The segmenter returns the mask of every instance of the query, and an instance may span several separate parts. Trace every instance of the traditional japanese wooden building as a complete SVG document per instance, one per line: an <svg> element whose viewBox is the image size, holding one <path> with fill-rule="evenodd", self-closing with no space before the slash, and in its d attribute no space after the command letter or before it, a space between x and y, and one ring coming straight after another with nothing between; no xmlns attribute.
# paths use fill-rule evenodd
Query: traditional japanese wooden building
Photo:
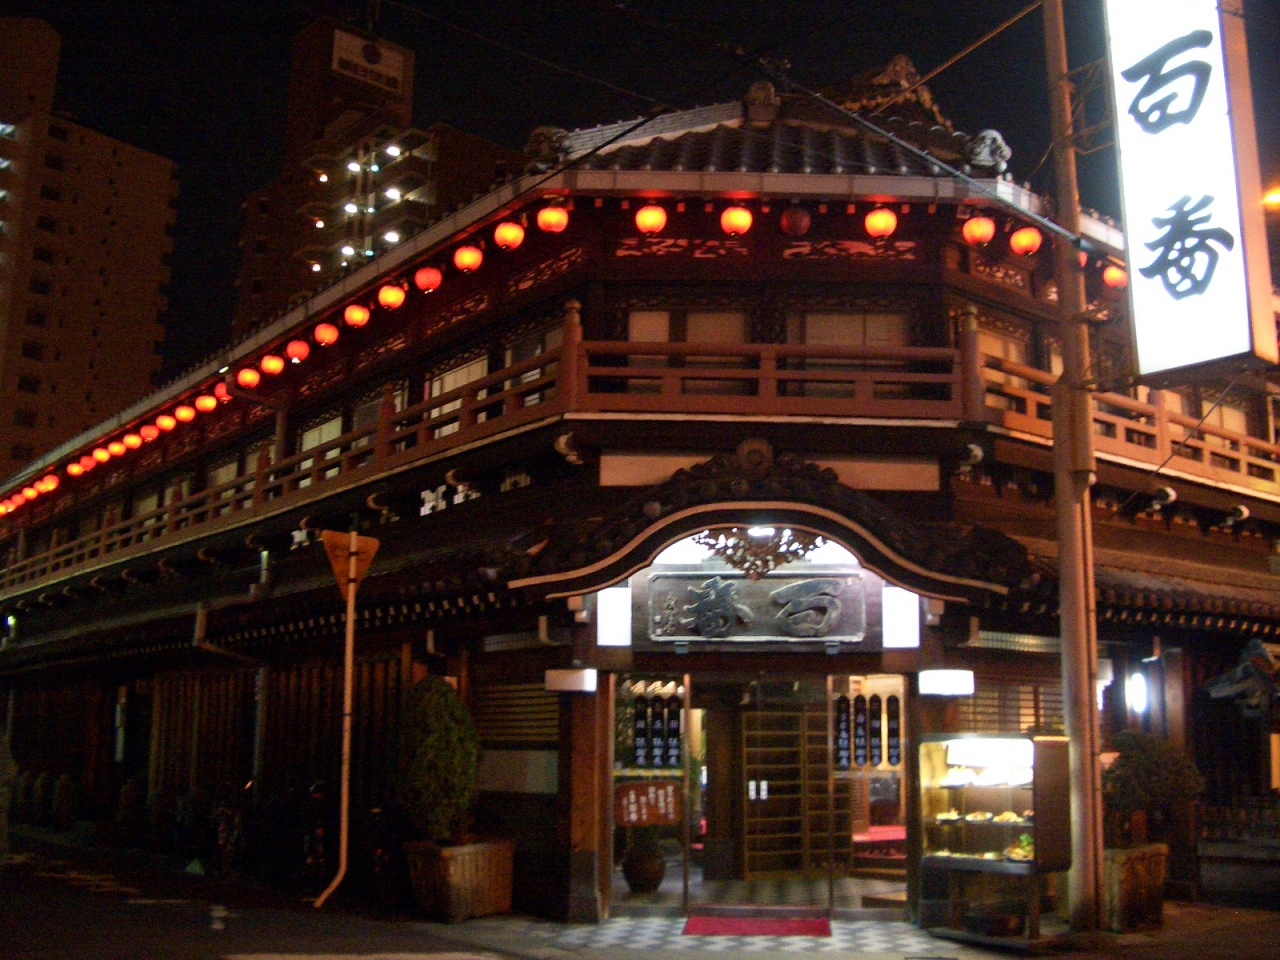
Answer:
<svg viewBox="0 0 1280 960"><path fill-rule="evenodd" d="M539 130L528 171L458 209L299 308L6 482L0 524L0 681L8 690L13 753L25 772L77 783L81 819L114 817L128 782L159 834L181 804L248 781L265 819L316 780L337 783L343 606L316 531L357 526L382 544L358 596L354 786L356 830L387 793L401 693L423 672L454 677L484 743L476 828L516 838L516 906L549 916L589 921L639 905L680 910L792 902L822 910L919 907L932 825L951 813L923 808L919 744L935 733L1061 733L1050 400L1059 360L1049 238L1027 233L1016 211L1044 211L1045 201L1004 174L1009 150L996 132L956 133L920 89L884 113L887 129L976 177L1005 201L1000 206L897 147L762 82L739 101L581 131ZM1274 383L1242 377L1225 393L1112 388L1124 368L1122 235L1105 220L1085 217L1095 332L1096 564L1103 729L1142 724L1187 746L1220 802L1270 789L1274 712L1248 717L1204 690L1252 642L1280 634L1280 464ZM644 824L667 846L668 879L656 895L631 895L614 863ZM852 109L875 107L902 91L905 63L843 92ZM939 669L972 671L969 696L930 696ZM1024 831L1031 818L1000 805Z"/></svg>

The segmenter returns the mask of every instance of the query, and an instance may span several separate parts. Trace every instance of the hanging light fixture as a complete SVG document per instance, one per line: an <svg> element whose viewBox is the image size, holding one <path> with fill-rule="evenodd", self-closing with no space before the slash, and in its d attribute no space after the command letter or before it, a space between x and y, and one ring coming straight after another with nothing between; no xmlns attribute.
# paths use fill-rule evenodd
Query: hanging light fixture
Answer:
<svg viewBox="0 0 1280 960"><path fill-rule="evenodd" d="M494 242L504 250L514 250L521 245L525 237L525 231L522 225L513 221L506 221L501 223L494 229Z"/></svg>
<svg viewBox="0 0 1280 960"><path fill-rule="evenodd" d="M721 214L720 223L723 231L730 236L739 236L745 234L752 227L753 219L752 212L742 205L734 205L725 209Z"/></svg>
<svg viewBox="0 0 1280 960"><path fill-rule="evenodd" d="M144 442L151 442L158 438L160 434L160 430L155 424L147 424L139 428L139 433Z"/></svg>
<svg viewBox="0 0 1280 960"><path fill-rule="evenodd" d="M395 310L404 303L406 296L405 289L397 284L386 284L379 288L377 296L378 303L385 308Z"/></svg>
<svg viewBox="0 0 1280 960"><path fill-rule="evenodd" d="M370 317L370 312L368 308L361 304L353 304L347 306L344 312L343 317L344 322L349 326L356 328L364 326L368 321Z"/></svg>
<svg viewBox="0 0 1280 960"><path fill-rule="evenodd" d="M285 360L281 357L273 354L263 355L259 362L259 367L263 373L274 376L280 373L284 370L286 365Z"/></svg>
<svg viewBox="0 0 1280 960"><path fill-rule="evenodd" d="M864 219L864 227L868 235L877 240L884 240L891 236L896 231L898 224L898 217L892 210L885 207L880 207L870 211Z"/></svg>
<svg viewBox="0 0 1280 960"><path fill-rule="evenodd" d="M45 486L45 492L51 492L56 489L57 489L60 484L60 479L56 474L50 473L44 477L42 482Z"/></svg>
<svg viewBox="0 0 1280 960"><path fill-rule="evenodd" d="M667 215L665 209L656 204L648 203L637 211L635 215L636 228L643 234L650 235L660 232L665 226L667 222Z"/></svg>
<svg viewBox="0 0 1280 960"><path fill-rule="evenodd" d="M122 457L128 450L120 440L114 440L107 444L107 450L111 457Z"/></svg>
<svg viewBox="0 0 1280 960"><path fill-rule="evenodd" d="M1124 289L1128 284L1128 275L1126 270L1114 264L1110 264L1104 268L1102 275L1102 281L1108 288L1117 290Z"/></svg>
<svg viewBox="0 0 1280 960"><path fill-rule="evenodd" d="M563 206L551 205L540 209L535 220L540 230L550 233L559 233L565 230L569 221L569 213Z"/></svg>
<svg viewBox="0 0 1280 960"><path fill-rule="evenodd" d="M418 289L428 293L432 292L441 286L443 278L442 272L434 266L424 266L414 273L414 282Z"/></svg>
<svg viewBox="0 0 1280 960"><path fill-rule="evenodd" d="M314 328L313 335L316 342L323 346L327 346L331 345L337 341L339 337L339 330L334 324L328 323L320 323Z"/></svg>
<svg viewBox="0 0 1280 960"><path fill-rule="evenodd" d="M471 272L478 268L483 262L483 253L477 246L465 245L458 248L454 254L454 264L461 271L465 273Z"/></svg>
<svg viewBox="0 0 1280 960"><path fill-rule="evenodd" d="M78 477L84 474L85 469L78 461L70 463L66 467L66 473L73 478Z"/></svg>
<svg viewBox="0 0 1280 960"><path fill-rule="evenodd" d="M291 363L297 364L303 361L309 356L310 350L309 344L305 341L300 339L291 341L287 344L285 352Z"/></svg>
<svg viewBox="0 0 1280 960"><path fill-rule="evenodd" d="M92 455L95 461L99 463L105 463L109 461L112 455L109 451L107 447L98 447L93 450Z"/></svg>
<svg viewBox="0 0 1280 960"><path fill-rule="evenodd" d="M199 412L204 413L209 413L216 409L218 402L217 398L211 394L205 394L197 397L194 402L194 405Z"/></svg>
<svg viewBox="0 0 1280 960"><path fill-rule="evenodd" d="M217 382L213 389L214 396L219 403L229 403L232 398L227 385L223 382Z"/></svg>
<svg viewBox="0 0 1280 960"><path fill-rule="evenodd" d="M135 450L139 448L143 445L142 437L137 433L128 433L121 439L127 449L131 450Z"/></svg>
<svg viewBox="0 0 1280 960"><path fill-rule="evenodd" d="M258 386L261 380L261 374L255 369L251 367L246 367L238 371L236 377L236 382L239 387L246 389L252 389Z"/></svg>
<svg viewBox="0 0 1280 960"><path fill-rule="evenodd" d="M1010 250L1015 254L1021 256L1029 256L1035 253L1040 249L1043 239L1039 230L1031 225L1014 231L1010 236L1009 241Z"/></svg>
<svg viewBox="0 0 1280 960"><path fill-rule="evenodd" d="M971 245L982 246L990 242L994 237L996 230L996 224L992 218L980 215L971 217L963 223L962 234L965 241Z"/></svg>
<svg viewBox="0 0 1280 960"><path fill-rule="evenodd" d="M191 405L183 404L174 409L174 415L177 420L184 423L190 422L196 418L196 411Z"/></svg>
<svg viewBox="0 0 1280 960"><path fill-rule="evenodd" d="M88 472L96 468L98 461L90 454L82 455L78 462L85 472Z"/></svg>
<svg viewBox="0 0 1280 960"><path fill-rule="evenodd" d="M175 418L168 414L163 414L156 418L155 425L162 431L169 432L176 428L177 422Z"/></svg>

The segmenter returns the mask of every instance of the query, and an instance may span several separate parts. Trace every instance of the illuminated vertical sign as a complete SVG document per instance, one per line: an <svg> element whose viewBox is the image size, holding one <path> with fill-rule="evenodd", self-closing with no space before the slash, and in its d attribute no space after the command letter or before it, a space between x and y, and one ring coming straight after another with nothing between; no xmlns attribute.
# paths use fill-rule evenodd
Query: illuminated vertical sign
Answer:
<svg viewBox="0 0 1280 960"><path fill-rule="evenodd" d="M1129 273L1132 316L1139 375L1171 383L1191 368L1228 362L1277 362L1276 332L1267 273L1267 253L1242 19L1227 9L1232 0L1107 0L1105 4Z"/></svg>

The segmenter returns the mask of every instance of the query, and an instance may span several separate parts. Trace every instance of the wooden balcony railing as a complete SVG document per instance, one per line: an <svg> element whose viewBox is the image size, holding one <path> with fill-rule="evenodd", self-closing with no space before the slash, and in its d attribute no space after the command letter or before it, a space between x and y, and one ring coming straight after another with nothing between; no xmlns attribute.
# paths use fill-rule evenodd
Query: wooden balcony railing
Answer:
<svg viewBox="0 0 1280 960"><path fill-rule="evenodd" d="M965 337L964 348L857 348L763 344L710 344L582 342L567 325L564 345L398 411L389 393L375 422L272 463L264 450L251 472L126 519L108 519L102 528L9 564L0 574L0 594L57 579L72 570L95 567L210 534L280 510L290 509L448 450L571 412L670 415L720 414L898 419L920 421L983 421L1046 439L1051 438L1049 389L1056 380L1051 373L977 354L974 337ZM1272 495L1280 493L1280 446L1207 425L1115 393L1094 395L1095 438L1098 451L1154 466L1174 451L1177 469L1198 477L1235 482Z"/></svg>
<svg viewBox="0 0 1280 960"><path fill-rule="evenodd" d="M1152 391L1152 403L1140 402L1120 393L1095 392L1091 399L1095 451L1156 466L1171 458L1170 468L1205 479L1226 482L1274 495L1280 492L1280 445L1232 431L1166 409L1160 391ZM981 377L985 392L984 419L1010 429L1046 438L1052 438L1050 391L1057 378L1053 374L991 356L981 358Z"/></svg>

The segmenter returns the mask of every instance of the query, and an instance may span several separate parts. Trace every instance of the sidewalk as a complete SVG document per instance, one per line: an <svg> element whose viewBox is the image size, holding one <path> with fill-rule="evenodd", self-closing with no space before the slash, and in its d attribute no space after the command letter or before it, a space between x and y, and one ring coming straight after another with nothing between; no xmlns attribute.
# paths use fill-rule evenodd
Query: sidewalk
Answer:
<svg viewBox="0 0 1280 960"><path fill-rule="evenodd" d="M101 910L125 915L140 904L182 901L199 915L225 907L268 928L305 929L309 947L325 947L324 954L290 953L294 957L372 957L373 940L394 941L402 952L405 944L420 943L419 949L438 956L442 948L541 960L689 960L691 954L749 954L763 960L792 958L801 952L871 960L986 960L1011 954L935 938L908 923L889 921L832 921L830 937L788 936L685 936L683 918L616 918L597 925L565 925L517 915L479 919L452 925L374 915L354 901L341 901L319 912L294 897L247 882L219 881L178 872L162 858L136 851L80 847L45 831L21 829L13 839L23 863L19 871L48 884L91 894ZM1166 903L1164 928L1154 932L1122 935L1102 935L1091 949L1063 949L1054 955L1075 960L1275 960L1280 957L1280 913L1196 904ZM358 953L341 953L328 931L361 927L375 932ZM155 952L147 960L186 954ZM217 948L211 956L231 957ZM12 865L5 874L15 877Z"/></svg>

